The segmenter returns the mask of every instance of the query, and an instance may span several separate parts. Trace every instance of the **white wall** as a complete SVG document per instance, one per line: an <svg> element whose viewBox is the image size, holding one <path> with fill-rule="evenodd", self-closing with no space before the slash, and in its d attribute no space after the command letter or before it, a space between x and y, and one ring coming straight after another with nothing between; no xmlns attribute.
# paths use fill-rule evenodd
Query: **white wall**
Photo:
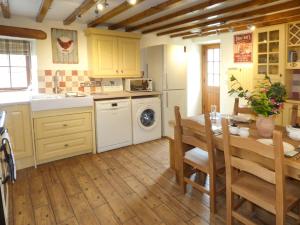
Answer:
<svg viewBox="0 0 300 225"><path fill-rule="evenodd" d="M166 44L178 44L185 45L187 48L187 87L187 115L189 116L196 115L201 113L201 92L200 61L200 53L198 44L194 44L191 40L183 40L180 38L170 38L167 36L161 36L159 37L154 34L150 34L146 35L143 35L141 41L141 48L145 48L151 46Z"/></svg>
<svg viewBox="0 0 300 225"><path fill-rule="evenodd" d="M10 19L0 18L0 24L4 25L28 28L37 29L42 30L47 33L47 39L43 40L34 40L36 49L35 50L36 55L37 59L37 64L38 70L49 70L47 69L56 70L88 70L87 51L87 47L86 38L84 34L84 30L86 27L86 25L75 23L68 26L63 25L62 21L52 21L46 20L41 23L35 22L34 18L18 17L14 16ZM78 44L79 64L53 64L52 61L51 31L51 30L51 28L59 28L64 29L77 30L78 34Z"/></svg>
<svg viewBox="0 0 300 225"><path fill-rule="evenodd" d="M233 63L233 37L235 33L225 33L223 34L217 35L197 38L193 39L193 43L200 45L212 43L220 43L221 64L220 73L220 110L222 113L231 114L233 110L234 97L228 95L228 76L227 72L228 68L235 68L233 67L241 68L245 67L252 68L254 64L250 63L245 64L243 63ZM247 76L253 76L252 73ZM249 77L249 80L252 80L252 77ZM201 70L200 72L202 77ZM238 32L241 33L243 32Z"/></svg>

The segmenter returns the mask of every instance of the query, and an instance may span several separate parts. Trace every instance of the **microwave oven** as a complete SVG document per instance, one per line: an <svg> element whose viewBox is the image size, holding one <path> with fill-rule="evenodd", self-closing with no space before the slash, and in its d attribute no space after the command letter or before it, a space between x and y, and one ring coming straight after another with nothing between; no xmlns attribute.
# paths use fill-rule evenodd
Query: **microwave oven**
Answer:
<svg viewBox="0 0 300 225"><path fill-rule="evenodd" d="M126 79L125 82L125 90L128 91L132 92L137 91L153 91L152 79L148 78L138 78L134 79Z"/></svg>

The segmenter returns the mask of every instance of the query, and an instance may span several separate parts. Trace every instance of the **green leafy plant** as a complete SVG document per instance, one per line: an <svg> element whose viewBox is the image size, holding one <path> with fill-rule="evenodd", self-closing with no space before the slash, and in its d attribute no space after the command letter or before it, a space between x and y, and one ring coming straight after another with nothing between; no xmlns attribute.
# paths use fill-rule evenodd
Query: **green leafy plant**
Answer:
<svg viewBox="0 0 300 225"><path fill-rule="evenodd" d="M238 80L232 75L230 79L231 83L231 88L228 92L230 95L235 94L240 98L246 99L248 104L256 114L265 116L266 117L280 113L283 108L283 104L287 96L287 94L285 86L279 82L272 83L269 77L266 75L263 81L258 85L254 91L250 91L243 88Z"/></svg>

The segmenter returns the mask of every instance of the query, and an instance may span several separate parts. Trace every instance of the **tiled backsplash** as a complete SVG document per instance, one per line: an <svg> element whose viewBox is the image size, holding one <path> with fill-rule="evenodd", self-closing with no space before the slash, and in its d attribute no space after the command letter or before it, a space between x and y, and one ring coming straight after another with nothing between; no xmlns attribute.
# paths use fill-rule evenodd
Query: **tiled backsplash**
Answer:
<svg viewBox="0 0 300 225"><path fill-rule="evenodd" d="M76 70L41 70L38 74L38 83L39 93L45 93L49 94L54 92L53 91L54 85L55 83L53 79L55 75L56 71L57 72L59 79L59 88L61 88L62 92L77 92L79 91L87 93L96 92L100 92L102 91L101 86L101 82L92 81L92 83L90 80L88 76L88 71Z"/></svg>

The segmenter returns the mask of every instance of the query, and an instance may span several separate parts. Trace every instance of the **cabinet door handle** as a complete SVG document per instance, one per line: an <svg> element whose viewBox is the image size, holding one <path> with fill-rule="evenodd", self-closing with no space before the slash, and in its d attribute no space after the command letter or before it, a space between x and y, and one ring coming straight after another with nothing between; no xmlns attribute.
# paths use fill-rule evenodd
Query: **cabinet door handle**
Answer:
<svg viewBox="0 0 300 225"><path fill-rule="evenodd" d="M64 147L68 147L69 145L70 144L65 144Z"/></svg>

